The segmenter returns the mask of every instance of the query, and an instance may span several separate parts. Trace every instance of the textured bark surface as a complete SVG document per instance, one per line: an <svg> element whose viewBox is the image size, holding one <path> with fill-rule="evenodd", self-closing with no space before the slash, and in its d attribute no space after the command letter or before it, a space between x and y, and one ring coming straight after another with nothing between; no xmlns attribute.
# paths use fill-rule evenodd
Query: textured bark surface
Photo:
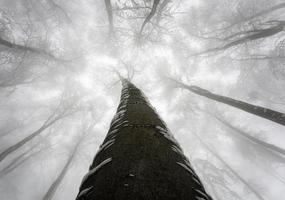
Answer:
<svg viewBox="0 0 285 200"><path fill-rule="evenodd" d="M206 193L202 184L179 146L167 128L165 124L160 118L139 89L126 80L122 80L123 86L121 100L115 116L112 121L107 135L96 155L88 173L83 179L77 199L78 200L129 200L209 200L211 199Z"/></svg>

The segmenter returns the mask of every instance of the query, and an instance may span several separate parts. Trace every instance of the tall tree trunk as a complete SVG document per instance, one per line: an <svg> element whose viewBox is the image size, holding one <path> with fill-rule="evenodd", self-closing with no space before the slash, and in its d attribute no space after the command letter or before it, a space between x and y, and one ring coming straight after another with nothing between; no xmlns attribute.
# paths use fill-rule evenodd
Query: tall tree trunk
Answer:
<svg viewBox="0 0 285 200"><path fill-rule="evenodd" d="M78 148L83 138L81 138L77 143L71 153L69 157L61 171L57 177L54 181L50 186L48 190L45 194L42 200L52 200L59 186L64 178L70 167L73 161L78 150Z"/></svg>
<svg viewBox="0 0 285 200"><path fill-rule="evenodd" d="M109 35L110 37L113 33L113 27L114 29L113 22L113 14L112 9L111 0L104 0L107 13L108 17L109 25Z"/></svg>
<svg viewBox="0 0 285 200"><path fill-rule="evenodd" d="M90 168L90 170L84 178L80 187L76 200L91 200L95 199L106 200L124 200L128 199L137 200L155 200L159 199L168 200L210 200L211 198L206 192L201 182L196 174L176 141L163 122L144 96L140 90L127 80L122 79L123 86L120 103L118 107L117 112L111 123L108 133L103 143L98 151Z"/></svg>
<svg viewBox="0 0 285 200"><path fill-rule="evenodd" d="M243 178L230 166L213 150L205 143L203 141L197 134L194 134L208 151L216 157L222 164L226 166L226 168L242 182L256 197L261 200L265 200L251 185L247 183L247 181Z"/></svg>
<svg viewBox="0 0 285 200"><path fill-rule="evenodd" d="M275 153L279 153L285 156L285 150L279 147L263 141L259 139L249 135L239 128L232 125L225 120L215 115L211 115L225 126L234 131L234 133L238 134L243 137L247 139L253 143L254 143L263 147L269 150L274 152Z"/></svg>
<svg viewBox="0 0 285 200"><path fill-rule="evenodd" d="M218 95L209 91L194 85L187 85L181 82L171 79L173 81L181 88L184 88L198 95L203 96L216 101L226 104L239 109L258 116L269 120L285 126L285 113L283 113L269 109L264 107L258 106L244 102L239 100L235 100L235 99L220 95Z"/></svg>
<svg viewBox="0 0 285 200"><path fill-rule="evenodd" d="M26 157L27 153L28 155L30 151L30 149L29 149L13 159L9 164L0 171L0 177L4 176L11 172L12 171L24 162L25 162L28 157L31 157L29 156Z"/></svg>
<svg viewBox="0 0 285 200"><path fill-rule="evenodd" d="M16 169L35 156L36 156L44 150L46 148L38 150L34 152L31 152L34 147L30 149L29 149L13 159L9 164L0 171L0 178L7 175L11 172Z"/></svg>
<svg viewBox="0 0 285 200"><path fill-rule="evenodd" d="M35 137L40 134L49 127L57 121L63 117L57 117L55 118L49 122L45 122L41 127L30 135L26 137L17 143L7 148L7 149L0 153L0 162L4 159L11 153L15 151L21 147L25 144L30 141Z"/></svg>
<svg viewBox="0 0 285 200"><path fill-rule="evenodd" d="M236 135L238 139L246 140L260 148L263 149L273 157L276 157L280 162L285 163L285 158L283 157L285 154L284 155L285 150L281 148L271 144L267 143L249 135L239 128L232 125L224 119L221 118L209 112L205 111L201 109L201 110L209 115L214 118L225 126L230 130L232 130L232 133ZM266 169L264 164L263 162L259 162L258 166L260 166L265 172L269 174L273 177L277 179L284 184L285 182L285 181L279 173L274 171L275 170L270 170Z"/></svg>

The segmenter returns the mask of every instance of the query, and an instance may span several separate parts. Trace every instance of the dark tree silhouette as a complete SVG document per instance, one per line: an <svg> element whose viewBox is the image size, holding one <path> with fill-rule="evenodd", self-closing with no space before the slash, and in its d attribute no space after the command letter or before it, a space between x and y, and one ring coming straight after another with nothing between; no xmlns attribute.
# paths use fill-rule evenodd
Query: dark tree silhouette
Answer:
<svg viewBox="0 0 285 200"><path fill-rule="evenodd" d="M26 137L17 143L9 147L2 152L0 154L0 162L4 159L10 154L18 149L24 145L35 137L42 133L45 130L57 121L61 119L62 118L56 118L48 122L44 122L42 126L31 134Z"/></svg>
<svg viewBox="0 0 285 200"><path fill-rule="evenodd" d="M96 155L88 173L83 179L77 199L77 200L84 200L95 199L106 200L118 199L147 200L161 199L166 200L211 200L211 198L206 192L201 182L183 153L179 145L173 137L163 122L144 96L142 92L127 80L122 79L123 86L120 103L115 116L112 121L107 135Z"/></svg>
<svg viewBox="0 0 285 200"><path fill-rule="evenodd" d="M67 173L70 168L73 161L78 151L78 148L80 144L82 141L83 137L78 140L78 141L75 145L68 158L62 169L55 180L54 180L50 186L42 199L43 200L52 200L57 190Z"/></svg>
<svg viewBox="0 0 285 200"><path fill-rule="evenodd" d="M113 34L113 28L114 30L113 21L113 14L112 9L111 0L104 0L107 13L108 17L109 25L109 35Z"/></svg>
<svg viewBox="0 0 285 200"><path fill-rule="evenodd" d="M71 106L71 105L64 108L62 109L64 110L60 110L62 105L61 104L65 102L60 102L59 106L56 109L41 126L40 128L39 128L31 134L27 136L15 144L9 147L2 152L0 154L0 162L6 158L6 157L12 153L17 150L28 142L32 140L34 138L39 135L43 132L48 128L58 121L76 112Z"/></svg>
<svg viewBox="0 0 285 200"><path fill-rule="evenodd" d="M140 35L142 35L143 30L145 26L151 19L155 14L157 9L158 3L159 5L160 0L154 0L153 3L153 5L150 12L145 19L141 27L140 31Z"/></svg>
<svg viewBox="0 0 285 200"><path fill-rule="evenodd" d="M174 81L177 85L178 87L186 89L195 94L206 97L213 100L226 104L239 109L258 116L264 118L282 125L285 126L285 113L283 113L276 111L263 107L251 104L238 100L236 100L232 98L220 95L218 95L209 91L194 85L187 85L183 83L173 79L170 80Z"/></svg>
<svg viewBox="0 0 285 200"><path fill-rule="evenodd" d="M34 152L32 152L32 149L34 148L32 148L25 151L19 155L14 158L11 162L0 171L0 178L7 175L8 174L22 165L32 158L36 156L44 150L46 149L41 149Z"/></svg>
<svg viewBox="0 0 285 200"><path fill-rule="evenodd" d="M49 59L54 60L59 62L63 62L65 60L56 57L56 56L45 50L36 48L34 47L30 47L26 45L22 45L13 43L1 37L0 38L0 45L1 45L10 49L18 50L26 52L28 52L43 56L47 57Z"/></svg>

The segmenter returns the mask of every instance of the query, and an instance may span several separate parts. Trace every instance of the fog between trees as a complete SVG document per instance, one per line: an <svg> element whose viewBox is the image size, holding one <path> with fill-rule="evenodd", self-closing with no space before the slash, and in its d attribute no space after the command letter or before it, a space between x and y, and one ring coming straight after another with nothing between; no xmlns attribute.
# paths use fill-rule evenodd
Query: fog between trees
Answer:
<svg viewBox="0 0 285 200"><path fill-rule="evenodd" d="M183 0L179 1L163 0L83 0L79 1L47 0L0 0L0 168L0 200L75 199L83 177L87 172L95 154L103 141L120 100L121 83L118 74L128 79L142 90L179 143L208 192L214 200L259 199L283 200L285 192L285 120L285 51L284 47L285 5L284 1L246 0L233 1L223 0Z"/></svg>

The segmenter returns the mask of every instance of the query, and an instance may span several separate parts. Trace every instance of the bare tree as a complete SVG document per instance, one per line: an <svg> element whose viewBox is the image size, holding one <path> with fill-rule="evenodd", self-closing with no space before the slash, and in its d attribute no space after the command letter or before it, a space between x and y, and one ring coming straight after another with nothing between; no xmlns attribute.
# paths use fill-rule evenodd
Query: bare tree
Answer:
<svg viewBox="0 0 285 200"><path fill-rule="evenodd" d="M202 177L202 179L206 181L210 187L213 194L214 194L213 198L218 200L221 199L231 198L238 199L244 199L242 196L230 188L230 184L228 180L229 178L231 179L235 179L234 175L233 175L226 169L218 167L220 166L215 166L214 164L207 160L201 159L195 159L193 162L196 167L196 168L200 173Z"/></svg>
<svg viewBox="0 0 285 200"><path fill-rule="evenodd" d="M246 187L250 189L250 190L257 198L261 200L265 200L259 193L258 191L249 184L248 185L247 181L243 178L229 165L211 148L200 138L197 134L193 133L199 140L207 150L219 160L229 171L243 183Z"/></svg>
<svg viewBox="0 0 285 200"><path fill-rule="evenodd" d="M65 104L63 108L62 106L66 102L62 101L61 102L57 108L46 120L41 126L40 128L39 128L31 134L27 136L15 144L9 147L2 152L0 154L0 162L7 157L7 156L15 151L37 136L39 135L48 128L58 121L74 113L76 111L70 107L66 107L66 105Z"/></svg>
<svg viewBox="0 0 285 200"><path fill-rule="evenodd" d="M206 192L201 182L196 174L176 141L163 122L144 96L140 90L126 79L122 79L123 88L122 89L121 100L118 107L117 112L111 123L110 128L106 137L95 157L88 173L83 179L77 199L77 200L90 199L135 199L139 198L144 199L179 199L188 200L201 199L210 200L211 198Z"/></svg>
<svg viewBox="0 0 285 200"><path fill-rule="evenodd" d="M260 17L264 15L266 15L277 10L284 9L285 7L285 3L281 3L277 4L273 6L266 9L260 11L248 17L244 17L243 19L237 21L226 27L226 29L232 28L232 27L241 23L243 23L251 20L255 18Z"/></svg>
<svg viewBox="0 0 285 200"><path fill-rule="evenodd" d="M45 194L42 199L45 200L52 200L61 183L66 175L72 164L79 150L80 145L85 138L86 135L91 131L93 126L91 125L84 130L84 129L82 130L83 132L80 137L77 141L72 150L67 160L62 169L59 173L57 177L52 183Z"/></svg>
<svg viewBox="0 0 285 200"><path fill-rule="evenodd" d="M177 86L177 87L186 89L195 94L220 102L231 106L247 112L280 124L284 126L285 124L285 114L280 112L276 111L263 107L251 104L238 100L236 100L232 98L220 95L218 95L209 91L194 85L187 85L183 83L173 79L170 80L174 81Z"/></svg>
<svg viewBox="0 0 285 200"><path fill-rule="evenodd" d="M13 159L11 162L0 171L0 177L2 177L8 175L8 174L16 169L31 159L49 148L50 148L50 146L46 147L39 147L39 143L37 143L37 144L26 150L25 151L14 158Z"/></svg>
<svg viewBox="0 0 285 200"><path fill-rule="evenodd" d="M158 3L159 5L160 0L153 0L153 4L150 12L147 16L143 22L143 23L140 30L140 35L142 35L143 30L145 26L149 21L150 23L151 18L155 15L157 9Z"/></svg>
<svg viewBox="0 0 285 200"><path fill-rule="evenodd" d="M284 156L285 154L285 150L277 146L263 141L255 137L251 136L247 133L241 129L232 125L224 119L221 118L216 115L210 114L210 115L216 119L224 125L234 131L234 133L236 133L250 141L267 149L276 153L278 153ZM209 113L208 111L207 113Z"/></svg>
<svg viewBox="0 0 285 200"><path fill-rule="evenodd" d="M112 0L104 0L107 13L108 17L109 25L109 36L111 36L114 32L113 16L111 1Z"/></svg>
<svg viewBox="0 0 285 200"><path fill-rule="evenodd" d="M231 48L231 47L246 43L252 41L269 37L273 36L283 31L285 25L285 21L281 21L276 20L267 22L268 23L276 24L271 27L267 28L256 29L252 30L239 32L226 37L219 40L225 40L225 41L233 38L237 38L230 42L229 42L222 46L213 48L197 53L190 55L191 57L205 54L213 52L222 51Z"/></svg>
<svg viewBox="0 0 285 200"><path fill-rule="evenodd" d="M30 47L26 45L23 45L12 43L11 42L0 37L0 44L8 48L16 50L20 50L25 52L25 51L33 53L38 55L45 56L50 59L55 60L60 62L64 61L56 57L52 54L44 50L33 47Z"/></svg>

